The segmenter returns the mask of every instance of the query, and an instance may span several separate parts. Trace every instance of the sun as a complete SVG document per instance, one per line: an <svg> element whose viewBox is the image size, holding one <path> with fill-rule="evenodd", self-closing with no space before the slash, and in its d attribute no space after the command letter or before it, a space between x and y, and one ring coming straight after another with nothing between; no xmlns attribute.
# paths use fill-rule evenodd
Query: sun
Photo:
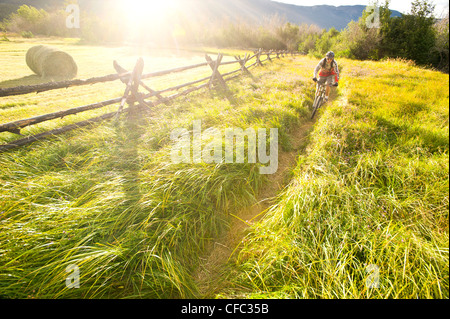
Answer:
<svg viewBox="0 0 450 319"><path fill-rule="evenodd" d="M127 38L131 40L135 39L154 38L162 35L168 30L172 28L171 23L171 17L178 8L179 10L183 0L116 0L116 9L120 18L120 23L124 26Z"/></svg>
<svg viewBox="0 0 450 319"><path fill-rule="evenodd" d="M144 20L156 19L159 20L164 18L170 11L175 9L178 5L179 0L119 0L119 7L123 14L125 18L131 21L136 21L136 22Z"/></svg>

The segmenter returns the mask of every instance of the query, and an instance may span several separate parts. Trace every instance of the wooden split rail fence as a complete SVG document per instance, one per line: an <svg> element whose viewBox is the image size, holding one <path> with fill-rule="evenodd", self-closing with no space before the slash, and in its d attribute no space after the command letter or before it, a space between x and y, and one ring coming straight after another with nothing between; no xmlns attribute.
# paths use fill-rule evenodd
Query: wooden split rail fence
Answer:
<svg viewBox="0 0 450 319"><path fill-rule="evenodd" d="M204 88L211 88L215 87L222 91L229 100L233 102L233 95L227 86L226 82L242 74L251 76L249 69L256 66L262 66L263 62L289 55L297 54L285 51L263 51L259 49L252 55L247 54L243 57L235 56L235 61L222 62L223 55L219 53L215 61L205 53L206 62L147 74L143 74L144 62L140 57L131 73L114 61L113 65L117 73L109 75L82 80L61 81L41 84L0 89L0 97L13 96L32 93L36 93L65 88L121 80L126 86L123 96L113 99L92 104L76 107L61 111L42 115L7 123L0 124L0 132L8 132L23 136L20 131L25 127L44 122L115 104L120 104L117 111L41 133L16 140L7 144L0 145L0 152L2 152L75 129L87 126L116 117L125 112L146 110L150 111L159 104L167 104L179 97ZM143 80L198 68L208 66L212 69L212 75L204 78L157 91L153 90L145 84ZM238 63L240 68L230 72L221 74L218 67ZM177 93L164 97L160 94L177 90ZM139 92L140 87L145 89L145 93ZM188 88L183 91L178 91L184 88ZM155 101L148 100L154 97ZM246 65L254 59L253 63ZM124 108L126 103L128 107Z"/></svg>

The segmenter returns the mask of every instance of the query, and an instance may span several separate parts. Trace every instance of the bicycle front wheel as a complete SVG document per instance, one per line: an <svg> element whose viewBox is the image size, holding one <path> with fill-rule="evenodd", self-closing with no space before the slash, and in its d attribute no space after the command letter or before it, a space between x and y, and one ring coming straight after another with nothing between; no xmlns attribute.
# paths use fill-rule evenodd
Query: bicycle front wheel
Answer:
<svg viewBox="0 0 450 319"><path fill-rule="evenodd" d="M316 97L315 102L313 105L313 109L311 117L311 119L313 119L318 109L322 103L322 97L318 96L320 97Z"/></svg>

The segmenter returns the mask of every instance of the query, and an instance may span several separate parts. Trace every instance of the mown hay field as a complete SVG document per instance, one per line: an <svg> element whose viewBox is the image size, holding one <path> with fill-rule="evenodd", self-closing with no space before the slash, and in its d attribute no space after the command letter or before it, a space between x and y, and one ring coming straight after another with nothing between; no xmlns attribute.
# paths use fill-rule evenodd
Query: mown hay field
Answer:
<svg viewBox="0 0 450 319"><path fill-rule="evenodd" d="M51 80L36 75L26 64L26 53L31 48L42 44L65 52L73 57L78 67L77 79L84 79L114 74L113 61L115 60L126 69L131 71L139 57L143 57L145 65L143 73L148 73L206 62L203 51L207 50L213 59L219 51L214 49L180 50L173 49L157 50L141 46L124 46L112 47L79 45L72 39L37 38L31 39L11 38L9 42L5 41L0 42L0 62L2 66L0 73L0 88L5 88L23 85L32 85L44 83ZM26 118L59 111L115 98L122 96L125 90L125 85L119 81L115 81L40 93L0 98L0 115L1 123L10 122ZM208 66L162 77L148 79L144 82L154 90L159 90L205 77L211 75L211 70ZM31 135L97 116L115 110L119 107L115 105L48 122L23 129L22 134ZM243 54L247 51L229 50L225 54L223 61L234 60L233 54ZM0 137L0 142L8 142L18 138L13 134L4 133ZM229 65L219 69L223 72L237 69L239 65Z"/></svg>

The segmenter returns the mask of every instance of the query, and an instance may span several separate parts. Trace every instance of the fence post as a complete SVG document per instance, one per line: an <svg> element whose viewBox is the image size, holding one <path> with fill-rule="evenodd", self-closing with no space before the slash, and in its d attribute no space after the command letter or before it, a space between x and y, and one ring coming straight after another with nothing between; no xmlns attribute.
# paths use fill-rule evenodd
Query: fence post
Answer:
<svg viewBox="0 0 450 319"><path fill-rule="evenodd" d="M132 81L131 92L131 98L133 99L129 102L130 108L130 110L134 111L136 110L135 103L138 100L142 100L138 102L143 102L141 97L140 99L138 93L140 83L141 81L141 76L143 71L144 65L144 60L141 58L139 58L136 65L137 69L137 70L134 74Z"/></svg>
<svg viewBox="0 0 450 319"><path fill-rule="evenodd" d="M262 66L262 64L260 60L260 57L262 53L262 49L260 49L256 52L256 56L257 64L260 66Z"/></svg>
<svg viewBox="0 0 450 319"><path fill-rule="evenodd" d="M240 56L235 56L235 58L239 63L241 67L242 72L247 75L252 76L252 75L245 65L246 65L247 61L248 61L249 55L246 53L243 59L240 58Z"/></svg>
<svg viewBox="0 0 450 319"><path fill-rule="evenodd" d="M164 97L162 96L157 92L153 90L149 87L142 81L140 77L138 82L140 86L141 86L159 99L164 101ZM125 69L119 65L117 61L113 61L113 65L118 74L125 74L130 73ZM136 97L141 104L142 105L149 108L151 106L153 106L153 103L144 101L142 97L142 94L138 93L136 93ZM121 78L120 79L123 83L127 83L125 79ZM165 102L164 102L167 106L171 103Z"/></svg>
<svg viewBox="0 0 450 319"><path fill-rule="evenodd" d="M222 76L218 70L219 67L223 56L222 54L219 54L216 61L213 61L206 53L205 58L213 72L209 82L209 87L212 88L212 86L216 81L221 85L223 89L228 90L228 88Z"/></svg>
<svg viewBox="0 0 450 319"><path fill-rule="evenodd" d="M235 103L232 97L232 94L222 76L218 70L219 67L223 57L223 54L219 54L216 61L213 61L209 55L205 54L205 58L213 73L210 79L209 85L210 89L214 83L214 82L218 82L221 87L224 91L226 97L231 103Z"/></svg>
<svg viewBox="0 0 450 319"><path fill-rule="evenodd" d="M139 60L138 60L129 79L127 83L126 88L121 101L120 104L117 114L117 117L123 110L123 108L128 99L129 96L133 86L133 82L135 78L137 73L139 72L140 64ZM142 65L142 71L143 69L143 63L141 63Z"/></svg>
<svg viewBox="0 0 450 319"><path fill-rule="evenodd" d="M122 112L124 107L125 103L128 103L130 111L135 112L138 107L144 107L150 110L150 105L143 99L142 94L138 92L140 85L143 85L141 78L143 72L144 66L144 60L141 58L139 58L129 79L127 85L125 92L122 98L118 112L116 117ZM120 67L116 61L114 64L116 70L121 70L124 69ZM140 102L136 108L135 104L136 102Z"/></svg>

